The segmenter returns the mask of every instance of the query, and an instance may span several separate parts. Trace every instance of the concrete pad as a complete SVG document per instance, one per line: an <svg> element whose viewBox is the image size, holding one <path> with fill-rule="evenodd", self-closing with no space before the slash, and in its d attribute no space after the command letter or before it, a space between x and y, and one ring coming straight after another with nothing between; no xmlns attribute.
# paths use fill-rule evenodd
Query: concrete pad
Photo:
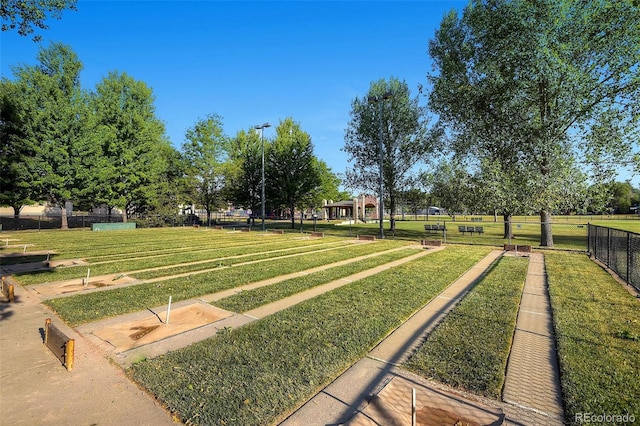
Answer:
<svg viewBox="0 0 640 426"><path fill-rule="evenodd" d="M381 392L374 396L366 408L345 424L351 426L394 425L412 425L412 393L415 389L415 401L416 425L452 425L461 424L466 426L499 425L504 422L504 414L498 409L484 406L476 402L463 399L458 396L421 384L396 376L388 383Z"/></svg>
<svg viewBox="0 0 640 426"><path fill-rule="evenodd" d="M122 286L133 285L143 283L141 281L126 275L118 274L105 275L90 277L89 282L86 286L83 283L84 278L79 278L75 279L27 286L27 288L38 295L43 300L64 296L68 296L73 293L88 292L99 290L105 290L117 286Z"/></svg>
<svg viewBox="0 0 640 426"><path fill-rule="evenodd" d="M232 315L232 313L207 304L193 303L189 305L172 309L169 316L169 324L166 324L166 311L156 316L152 312L144 319L120 323L96 330L91 333L104 341L109 342L115 349L115 353L119 353L173 336L215 322Z"/></svg>
<svg viewBox="0 0 640 426"><path fill-rule="evenodd" d="M90 264L84 259L62 259L60 260L50 260L49 263L50 266L55 268L58 267L62 267L83 266L87 266Z"/></svg>

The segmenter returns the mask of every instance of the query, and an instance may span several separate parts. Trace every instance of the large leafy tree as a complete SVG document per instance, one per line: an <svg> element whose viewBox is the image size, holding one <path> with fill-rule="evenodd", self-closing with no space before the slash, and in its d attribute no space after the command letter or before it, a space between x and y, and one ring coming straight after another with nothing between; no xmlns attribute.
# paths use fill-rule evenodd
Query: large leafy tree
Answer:
<svg viewBox="0 0 640 426"><path fill-rule="evenodd" d="M226 199L236 204L252 210L254 214L258 212L260 208L261 187L262 153L261 139L260 134L253 129L246 131L242 130L237 133L235 137L230 138L227 152L228 156L225 171L225 182L224 195ZM269 144L268 140L264 140L265 145Z"/></svg>
<svg viewBox="0 0 640 426"><path fill-rule="evenodd" d="M227 156L227 149L228 141L223 132L221 116L210 114L206 118L198 120L194 125L186 131L185 140L182 146L183 153L186 164L187 177L191 187L191 193L196 203L204 207L207 213L207 223L210 224L212 211L223 204L222 190L225 184L225 171Z"/></svg>
<svg viewBox="0 0 640 426"><path fill-rule="evenodd" d="M32 199L45 199L52 205L62 209L62 229L68 228L67 216L64 212L66 203L81 198L85 180L84 173L87 159L91 157L92 146L89 140L87 131L90 120L86 93L80 88L80 73L82 65L77 56L70 47L59 43L55 43L48 47L40 49L38 56L38 65L16 67L14 73L17 78L16 82L21 97L16 101L19 111L20 134L19 138L27 150L32 150L33 158L23 158L20 179L28 178L31 189Z"/></svg>
<svg viewBox="0 0 640 426"><path fill-rule="evenodd" d="M161 154L168 143L164 133L164 126L155 114L154 97L151 89L144 82L136 80L126 73L110 72L96 87L93 106L96 116L96 134L99 139L102 152L94 174L95 178L100 182L99 191L95 196L96 202L105 204L111 210L114 206L122 209L124 222L130 214L147 211L157 203L157 183L164 170Z"/></svg>
<svg viewBox="0 0 640 426"><path fill-rule="evenodd" d="M428 77L433 86L430 96L430 106L454 132L465 137L456 137L458 153L467 149L475 155L497 162L506 161L508 171L524 170L523 164L531 165L529 177L536 195L529 200L529 206L541 213L541 246L553 246L551 216L553 211L561 209L565 179L573 174L575 152L581 153L583 161L602 174L613 172L614 164L631 158L638 135L640 83L640 11L637 4L628 0L598 0L589 2L545 0L472 0L461 16L454 11L446 15L429 47L436 71Z"/></svg>
<svg viewBox="0 0 640 426"><path fill-rule="evenodd" d="M465 214L474 213L478 208L475 190L477 187L477 180L475 176L469 172L468 167L456 160L449 161L443 159L431 173L423 173L421 178L425 186L429 188L434 202L441 207L447 210L455 222L457 214Z"/></svg>
<svg viewBox="0 0 640 426"><path fill-rule="evenodd" d="M294 213L297 207L304 207L304 202L309 193L315 191L321 182L317 167L310 136L300 128L299 124L295 122L290 117L279 123L276 129L276 135L267 152L266 169L266 184L269 202L274 206L282 206L287 208L291 215L291 227L295 226Z"/></svg>
<svg viewBox="0 0 640 426"><path fill-rule="evenodd" d="M322 205L323 200L346 200L351 198L351 196L348 192L340 190L341 180L324 161L314 158L314 167L317 171L320 183L316 188L309 193L306 201L309 208L316 209Z"/></svg>
<svg viewBox="0 0 640 426"><path fill-rule="evenodd" d="M77 0L48 0L44 1L22 0L3 0L0 4L0 18L2 18L2 32L17 29L19 35L26 36L34 33L34 28L48 29L48 25L44 22L49 18L60 19L63 11L67 9L76 10L76 6ZM35 35L32 39L37 42L42 39L41 35Z"/></svg>
<svg viewBox="0 0 640 426"><path fill-rule="evenodd" d="M391 221L390 230L395 231L395 213L398 196L401 191L410 186L413 178L412 169L438 147L440 135L436 128L429 128L424 109L418 102L418 97L412 98L407 83L392 77L389 81L382 79L372 83L368 92L363 98L356 97L351 104L351 118L345 133L345 144L342 150L349 154L349 161L353 163L353 167L345 172L345 180L350 188L363 190L372 193L379 193L379 169L382 162L383 198L388 197ZM380 152L381 138L382 140L382 161Z"/></svg>
<svg viewBox="0 0 640 426"><path fill-rule="evenodd" d="M20 102L22 98L18 84L4 78L0 82L0 205L13 207L14 213L14 220L17 227L18 217L22 206L37 201L31 184L37 150L37 145L34 145L34 141L25 137L24 126L24 111Z"/></svg>
<svg viewBox="0 0 640 426"><path fill-rule="evenodd" d="M406 207L410 213L414 215L417 220L418 211L425 210L428 212L429 202L429 194L428 194L418 187L414 186L402 192L401 197L403 203Z"/></svg>

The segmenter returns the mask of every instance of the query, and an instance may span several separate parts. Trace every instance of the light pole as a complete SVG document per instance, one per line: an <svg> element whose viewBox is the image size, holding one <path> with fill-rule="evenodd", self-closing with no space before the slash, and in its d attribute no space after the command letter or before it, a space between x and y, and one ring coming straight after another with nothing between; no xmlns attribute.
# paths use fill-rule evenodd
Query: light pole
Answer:
<svg viewBox="0 0 640 426"><path fill-rule="evenodd" d="M254 126L255 129L259 129L261 132L261 148L262 152L261 161L261 213L262 227L262 231L265 231L265 169L265 161L264 152L265 154L264 145L264 128L267 128L271 126L268 122L263 124Z"/></svg>
<svg viewBox="0 0 640 426"><path fill-rule="evenodd" d="M382 120L383 104L384 100L393 98L393 94L391 92L387 92L380 96L370 97L368 100L370 104L377 103L379 106L379 215L379 238L384 240L383 219L384 212L383 199L383 118Z"/></svg>

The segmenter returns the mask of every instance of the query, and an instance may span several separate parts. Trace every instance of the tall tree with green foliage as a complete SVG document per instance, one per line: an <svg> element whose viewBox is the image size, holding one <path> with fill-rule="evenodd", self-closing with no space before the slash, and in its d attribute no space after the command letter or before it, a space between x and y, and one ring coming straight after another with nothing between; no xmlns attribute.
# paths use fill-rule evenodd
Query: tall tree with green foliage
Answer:
<svg viewBox="0 0 640 426"><path fill-rule="evenodd" d="M182 145L183 156L186 162L187 179L191 188L190 192L197 205L203 206L207 213L207 224L211 224L211 214L214 209L223 205L222 191L225 185L225 170L227 158L228 141L223 132L222 118L215 114L210 114L206 118L198 120L194 125L186 131L185 141Z"/></svg>
<svg viewBox="0 0 640 426"><path fill-rule="evenodd" d="M530 200L530 207L540 212L542 246L553 246L551 217L563 201L563 179L570 175L574 153L580 152L585 162L602 173L602 165L609 164L608 172L613 172L614 162L604 160L628 161L633 155L638 135L640 84L640 11L637 3L629 0L600 0L585 2L570 0L472 0L460 17L455 10L446 15L429 46L429 52L433 59L435 72L428 77L432 87L428 103L453 132L473 137L457 139L459 152L467 148L476 154L498 161L505 156L514 160L511 164L516 170L521 163L536 166L529 179L536 185L536 196Z"/></svg>
<svg viewBox="0 0 640 426"><path fill-rule="evenodd" d="M474 213L477 207L476 203L475 190L477 187L477 179L469 171L467 167L458 161L454 160L442 160L432 172L423 173L421 179L425 186L429 188L430 193L437 205L447 210L449 214L455 222L457 215Z"/></svg>
<svg viewBox="0 0 640 426"><path fill-rule="evenodd" d="M419 105L418 97L412 98L407 83L392 77L389 81L382 79L372 83L367 94L363 98L356 97L351 104L351 118L345 132L345 144L342 150L349 154L349 162L353 162L353 167L345 172L345 181L348 188L359 189L372 193L379 193L380 147L382 138L382 161L383 199L388 196L391 221L390 231L395 231L395 211L399 193L410 185L413 178L411 171L416 165L427 160L429 153L437 150L441 136L437 128L429 128L424 108Z"/></svg>
<svg viewBox="0 0 640 426"><path fill-rule="evenodd" d="M76 10L76 6L77 0L48 0L44 1L22 0L3 0L0 5L0 17L2 20L2 31L9 31L17 28L18 34L22 36L26 36L34 33L34 28L48 29L48 25L44 22L49 18L60 19L64 10ZM38 42L42 39L42 35L34 35L33 40Z"/></svg>
<svg viewBox="0 0 640 426"><path fill-rule="evenodd" d="M319 185L311 191L308 194L304 202L306 206L314 211L322 206L323 200L347 200L352 198L348 192L342 191L340 189L341 181L340 179L325 162L314 157L314 166L319 178Z"/></svg>
<svg viewBox="0 0 640 426"><path fill-rule="evenodd" d="M301 129L298 123L294 122L292 118L287 118L279 123L276 129L276 137L270 145L267 152L266 169L266 176L267 200L274 206L285 206L291 214L291 222L292 230L295 226L295 220L294 215L296 208L304 208L304 202L308 194L316 190L321 183L320 177L316 164L311 137Z"/></svg>
<svg viewBox="0 0 640 426"><path fill-rule="evenodd" d="M87 129L90 121L90 114L87 105L87 95L80 87L80 72L83 66L71 48L61 43L55 43L48 47L40 49L37 58L39 63L35 66L21 66L14 69L20 93L19 105L21 117L20 122L22 137L26 147L34 150L34 157L25 161L26 166L22 170L28 170L33 199L46 200L52 205L60 208L62 212L62 229L68 229L66 203L80 198L84 183L83 178L87 159L93 148L89 141Z"/></svg>
<svg viewBox="0 0 640 426"><path fill-rule="evenodd" d="M227 158L224 194L225 199L237 205L251 210L254 215L260 211L261 197L262 143L260 135L254 128L247 131L242 130L229 140ZM265 146L269 144L268 140L264 139Z"/></svg>
<svg viewBox="0 0 640 426"><path fill-rule="evenodd" d="M428 194L419 188L414 186L402 192L400 197L403 204L408 210L412 214L417 218L419 211L423 210L427 210L428 215L429 199L429 194Z"/></svg>
<svg viewBox="0 0 640 426"><path fill-rule="evenodd" d="M136 80L127 74L113 71L109 73L101 82L97 84L93 104L97 122L96 131L100 139L101 154L99 163L95 168L95 177L100 183L100 191L95 195L96 202L105 204L110 210L116 206L123 211L123 221L127 221L130 214L146 211L153 206L156 198L156 184L163 171L163 160L159 155L168 143L164 133L164 125L155 114L154 97L151 89L144 82Z"/></svg>
<svg viewBox="0 0 640 426"><path fill-rule="evenodd" d="M37 145L34 145L34 141L27 138L23 129L25 117L21 102L21 92L17 83L4 78L0 82L0 205L13 207L14 213L14 224L16 229L21 208L36 201L34 190L31 184L35 168L34 163L37 151Z"/></svg>

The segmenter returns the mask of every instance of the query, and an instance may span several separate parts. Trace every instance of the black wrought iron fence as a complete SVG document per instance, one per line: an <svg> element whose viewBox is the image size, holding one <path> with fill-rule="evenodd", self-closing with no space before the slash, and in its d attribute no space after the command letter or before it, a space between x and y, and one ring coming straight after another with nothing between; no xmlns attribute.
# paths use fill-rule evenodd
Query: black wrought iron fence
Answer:
<svg viewBox="0 0 640 426"><path fill-rule="evenodd" d="M606 227L588 224L588 252L612 270L629 284L640 291L640 234Z"/></svg>

